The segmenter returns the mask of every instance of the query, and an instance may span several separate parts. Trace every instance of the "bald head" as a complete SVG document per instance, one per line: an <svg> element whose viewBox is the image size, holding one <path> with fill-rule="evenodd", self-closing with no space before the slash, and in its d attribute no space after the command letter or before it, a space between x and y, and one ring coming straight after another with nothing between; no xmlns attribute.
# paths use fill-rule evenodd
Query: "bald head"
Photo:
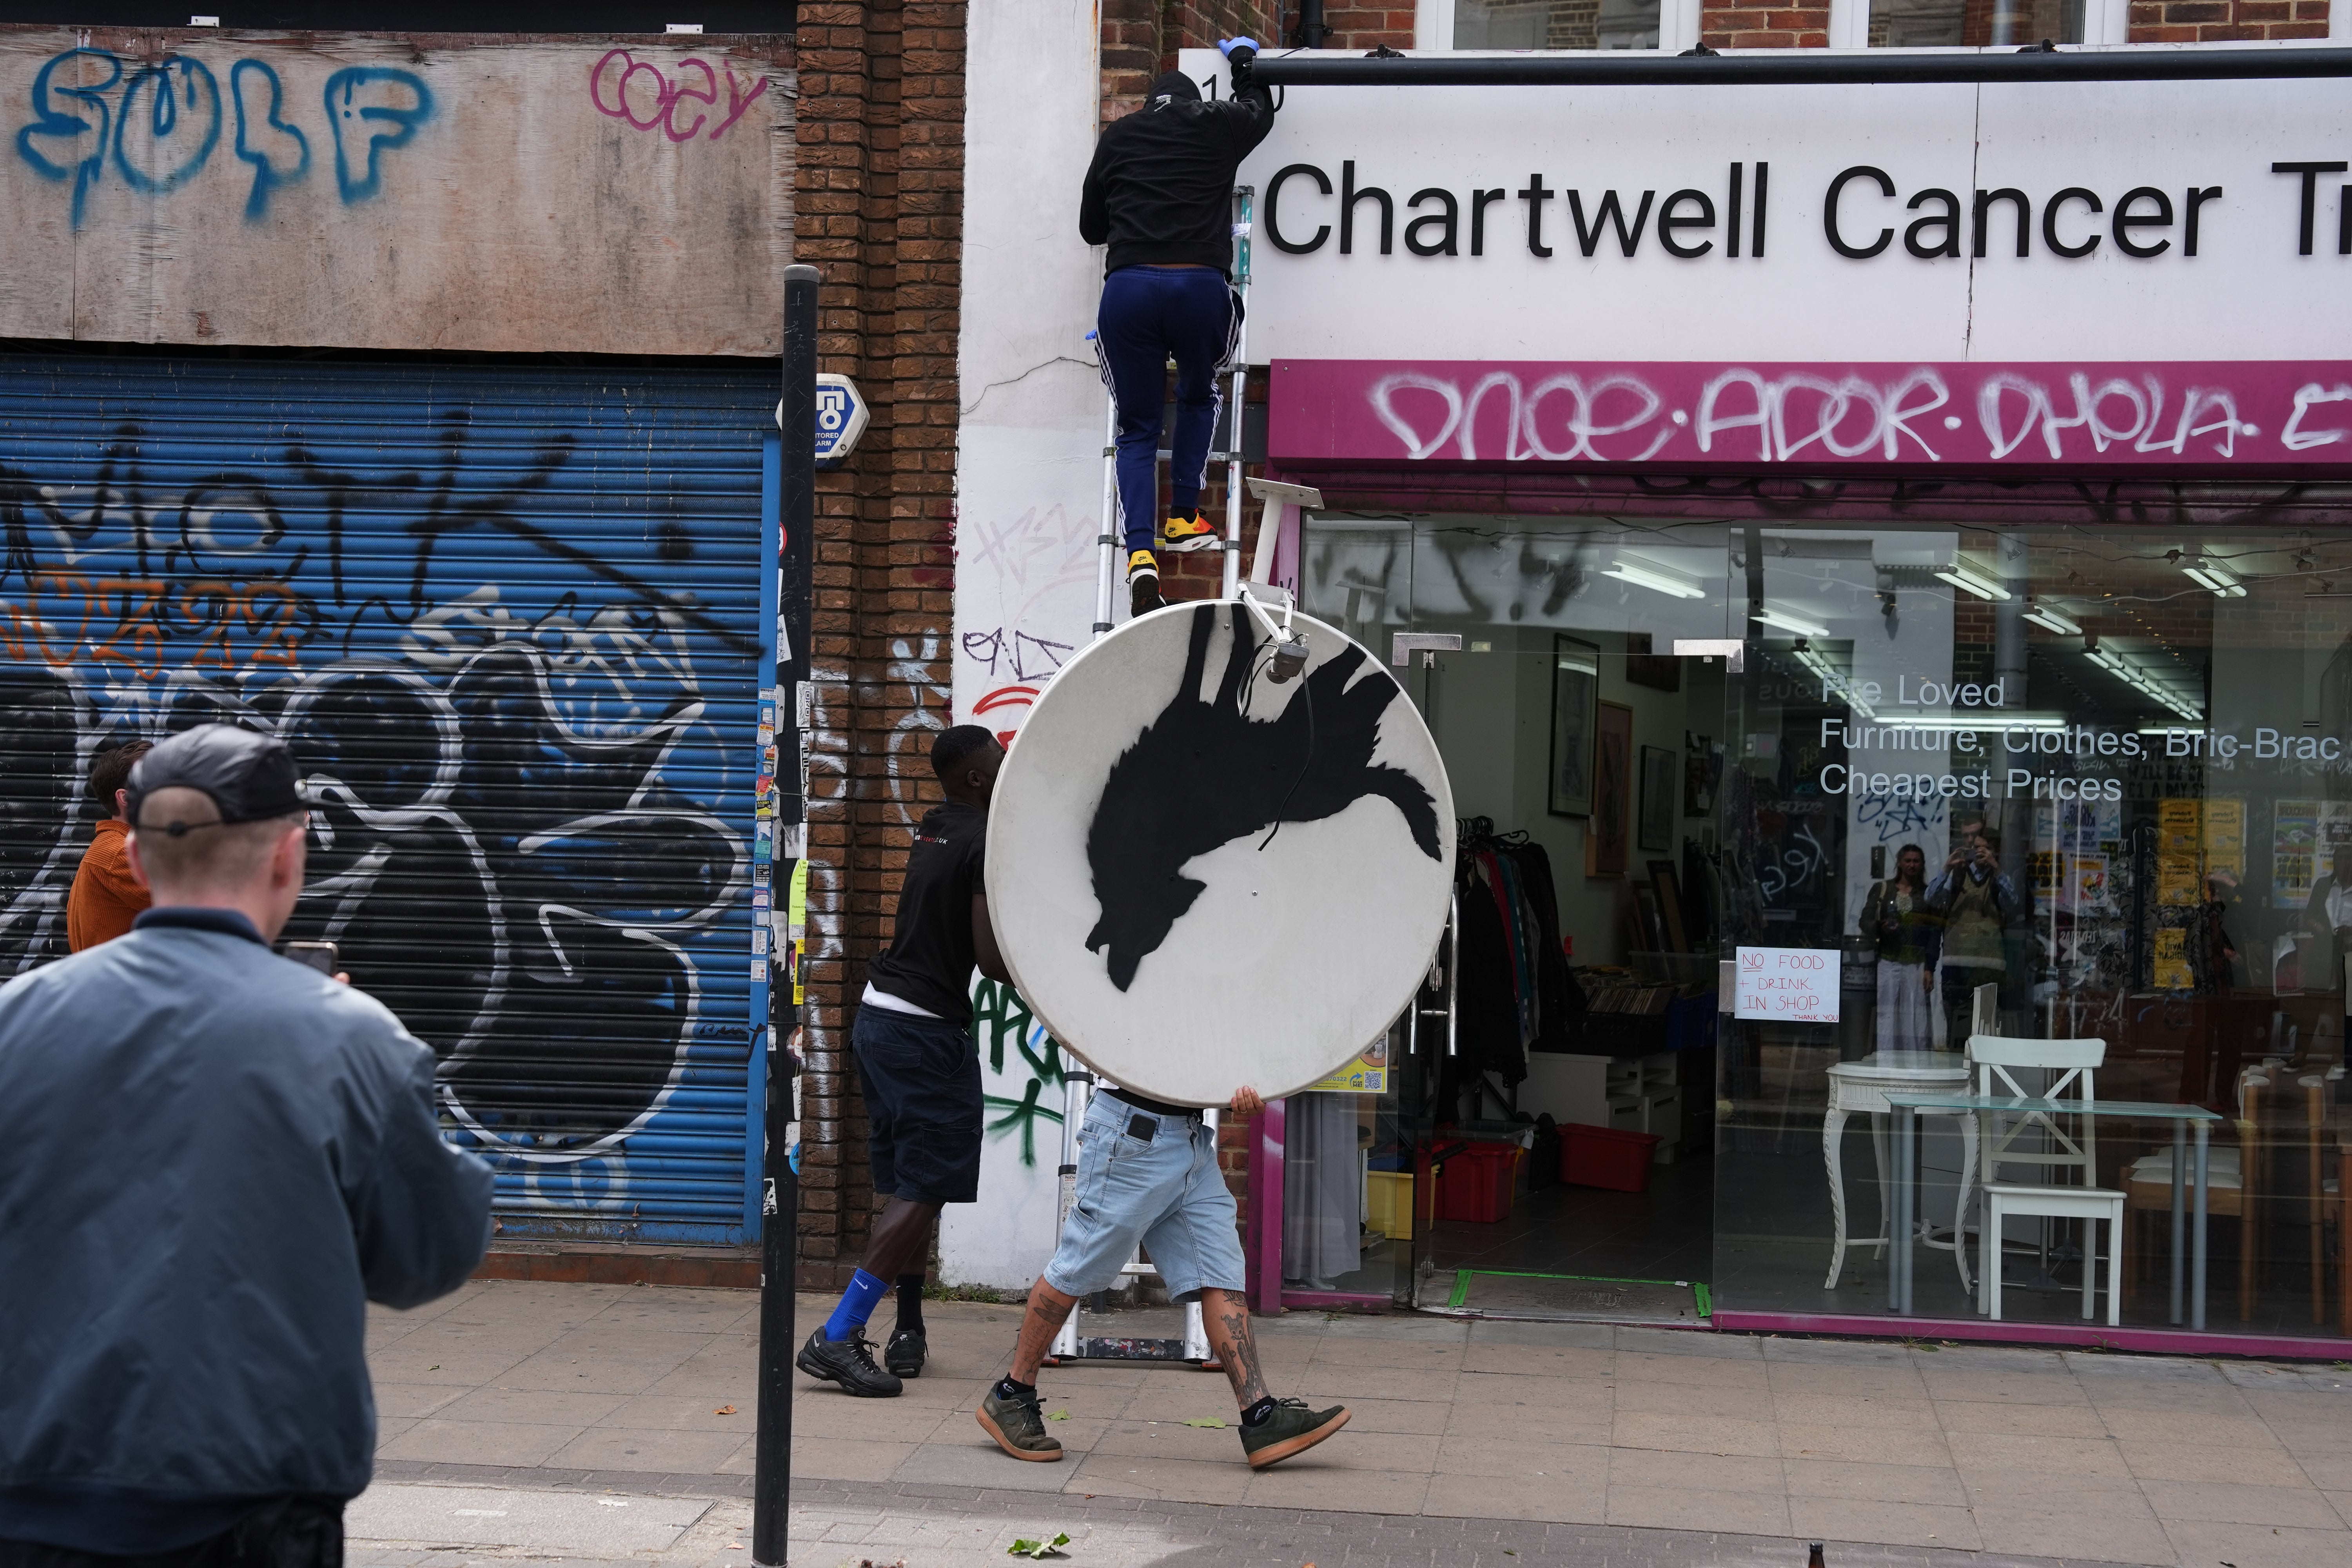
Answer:
<svg viewBox="0 0 2352 1568"><path fill-rule="evenodd" d="M133 870L150 889L157 906L231 908L247 915L266 937L274 940L299 895L306 859L303 813L226 825L214 799L200 789L169 786L151 791L142 798L127 847Z"/></svg>

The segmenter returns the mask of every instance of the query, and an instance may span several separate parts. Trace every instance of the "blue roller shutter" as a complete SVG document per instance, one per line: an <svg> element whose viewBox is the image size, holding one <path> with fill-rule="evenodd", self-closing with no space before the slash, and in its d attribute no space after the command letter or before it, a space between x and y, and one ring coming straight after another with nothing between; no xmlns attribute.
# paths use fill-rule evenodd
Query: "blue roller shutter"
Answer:
<svg viewBox="0 0 2352 1568"><path fill-rule="evenodd" d="M387 1002L437 1054L446 1135L494 1159L504 1235L657 1241L738 1242L746 1237L746 1065L751 1041L762 435L772 435L773 374L13 356L0 361L0 977L65 955L64 896L97 813L79 795L97 749L219 720L281 735L293 746L317 802L306 891L287 936L337 941L353 982Z"/></svg>

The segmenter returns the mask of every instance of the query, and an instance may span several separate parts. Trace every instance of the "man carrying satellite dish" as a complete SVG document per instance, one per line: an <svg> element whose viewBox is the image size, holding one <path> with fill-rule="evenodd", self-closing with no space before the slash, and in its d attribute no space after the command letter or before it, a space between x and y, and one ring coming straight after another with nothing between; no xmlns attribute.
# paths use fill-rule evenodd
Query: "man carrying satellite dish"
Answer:
<svg viewBox="0 0 2352 1568"><path fill-rule="evenodd" d="M1171 443L1171 510L1164 528L1164 549L1179 553L1217 548L1218 532L1198 511L1223 383L1241 327L1242 306L1230 283L1233 242L1230 201L1239 163L1270 132L1276 109L1269 90L1250 79L1255 41L1238 37L1219 43L1231 66L1232 95L1222 101L1202 101L1197 84L1179 70L1155 79L1144 107L1104 130L1084 183L1078 227L1087 244L1108 246L1095 341L1104 380L1112 391L1118 416L1116 473L1133 615L1161 607L1154 535L1166 368L1171 358L1177 366L1176 417Z"/></svg>
<svg viewBox="0 0 2352 1568"><path fill-rule="evenodd" d="M932 744L931 763L948 799L927 813L914 833L890 948L872 963L852 1038L869 1122L869 1154L875 1191L888 1197L844 1299L797 1354L800 1370L861 1397L897 1397L906 1376L919 1375L927 1355L919 1301L931 1226L944 1204L975 1202L982 1155L983 1108L981 1071L971 1029L970 976L976 966L992 979L1010 983L990 921L982 879L988 809L1004 749L985 727L961 724L942 731ZM878 1368L862 1330L896 1280L899 1320Z"/></svg>
<svg viewBox="0 0 2352 1568"><path fill-rule="evenodd" d="M1092 1096L1077 1140L1079 1153L1075 1198L1055 1255L1029 1295L1010 1374L992 1385L978 1408L977 1420L1006 1453L1024 1461L1057 1461L1064 1451L1045 1430L1034 1382L1049 1345L1080 1297L1110 1287L1139 1245L1147 1248L1174 1302L1200 1301L1209 1344L1233 1386L1240 1410L1240 1437L1250 1466L1263 1468L1312 1447L1338 1431L1350 1417L1343 1405L1314 1411L1300 1398L1278 1399L1267 1394L1251 1333L1235 1205L1218 1164L1215 1132L1198 1110L1159 1102L1125 1089L1102 1088ZM1230 1098L1229 1113L1246 1119L1265 1109L1255 1089L1243 1086Z"/></svg>

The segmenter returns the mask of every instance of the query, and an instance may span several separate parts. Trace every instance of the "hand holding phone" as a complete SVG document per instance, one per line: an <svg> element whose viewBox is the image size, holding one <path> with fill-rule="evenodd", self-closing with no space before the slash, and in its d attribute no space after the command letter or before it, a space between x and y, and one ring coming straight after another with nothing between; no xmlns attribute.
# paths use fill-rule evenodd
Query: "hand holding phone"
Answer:
<svg viewBox="0 0 2352 1568"><path fill-rule="evenodd" d="M339 976L339 945L330 942L289 942L283 943L282 955L305 964L331 978Z"/></svg>

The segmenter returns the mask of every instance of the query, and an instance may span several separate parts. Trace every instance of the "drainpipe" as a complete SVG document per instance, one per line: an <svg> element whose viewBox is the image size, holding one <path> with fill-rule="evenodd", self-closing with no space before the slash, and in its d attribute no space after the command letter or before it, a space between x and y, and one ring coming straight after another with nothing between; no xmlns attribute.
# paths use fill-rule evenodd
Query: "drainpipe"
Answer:
<svg viewBox="0 0 2352 1568"><path fill-rule="evenodd" d="M1300 0L1298 22L1290 39L1294 47L1309 49L1320 49L1332 30L1325 24L1325 8L1323 0Z"/></svg>

